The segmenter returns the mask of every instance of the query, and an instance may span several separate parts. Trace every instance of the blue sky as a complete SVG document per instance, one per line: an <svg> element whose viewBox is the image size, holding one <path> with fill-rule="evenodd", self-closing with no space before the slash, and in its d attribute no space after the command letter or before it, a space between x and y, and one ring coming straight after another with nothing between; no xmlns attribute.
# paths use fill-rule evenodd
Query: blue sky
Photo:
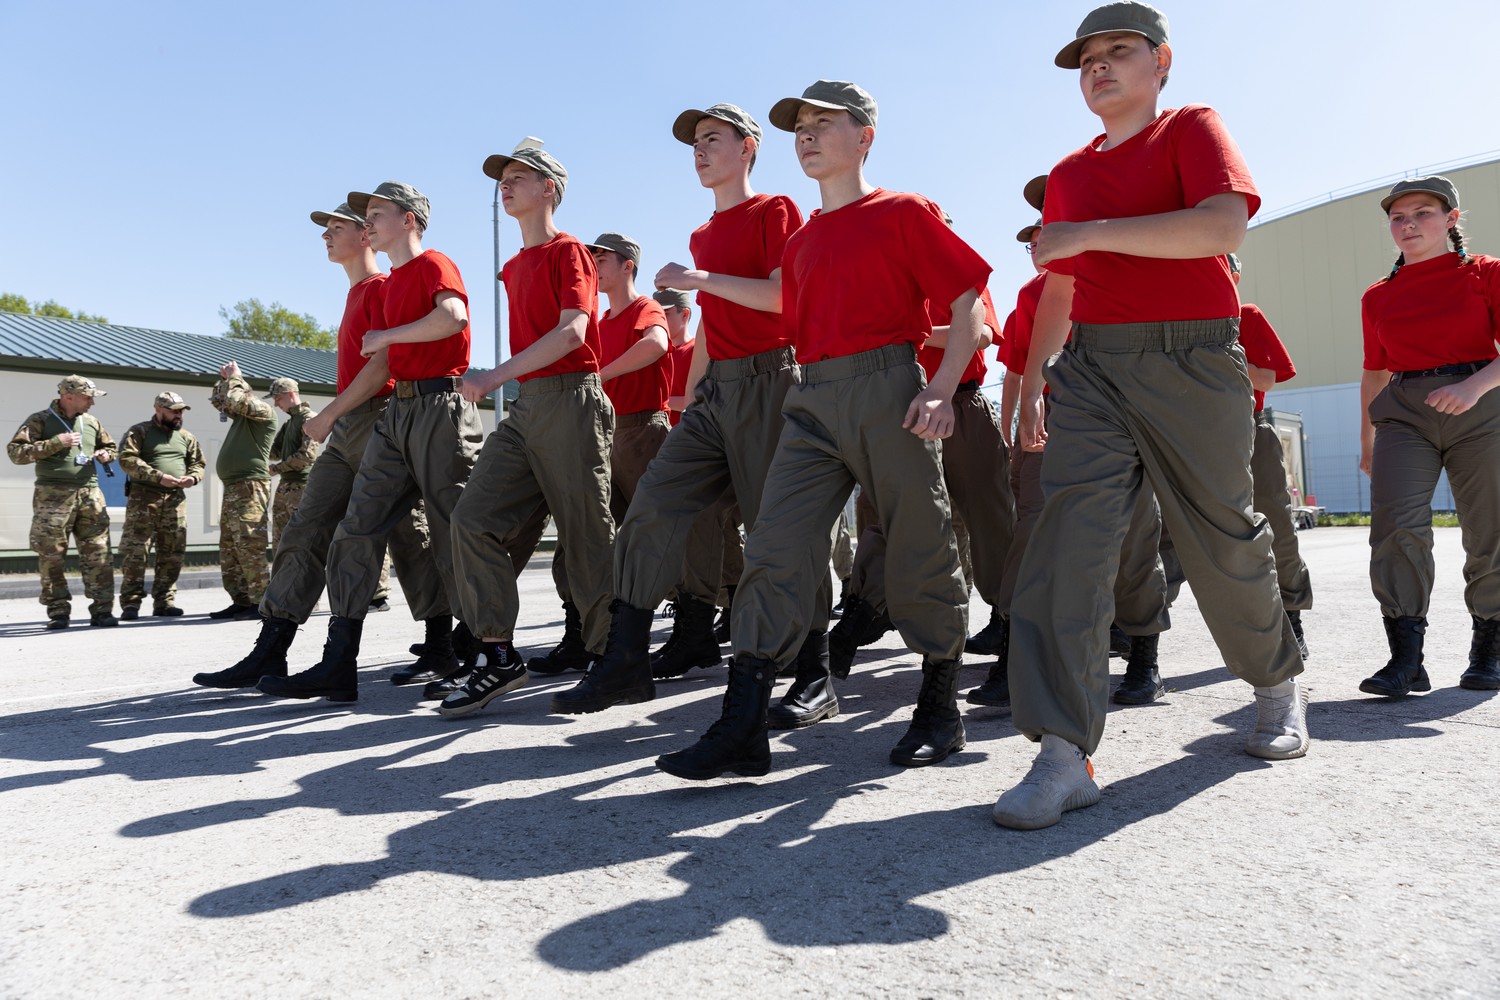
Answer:
<svg viewBox="0 0 1500 1000"><path fill-rule="evenodd" d="M434 203L426 244L454 258L469 287L477 365L493 361L492 183L479 170L484 157L535 134L571 171L559 225L586 240L607 229L631 234L643 245L645 274L671 258L687 262L687 236L712 210L669 126L679 110L730 100L764 120L770 105L820 77L857 80L879 100L880 123L867 174L879 186L920 191L940 202L995 268L992 286L1003 316L1031 269L1013 234L1034 217L1019 195L1023 183L1099 132L1070 74L1051 65L1091 3L914 3L398 4L392 3L120 4L0 1L0 87L8 100L0 173L12 235L0 247L0 290L56 301L126 324L201 333L222 332L218 308L255 295L336 324L345 289L306 214L389 178L415 183ZM1484 70L1500 28L1500 8L1490 0L1429 2L1166 2L1176 59L1163 104L1208 103L1219 109L1247 157L1269 211L1366 180L1500 148ZM770 128L753 178L758 190L791 194L809 212L818 194L794 163L789 136ZM517 228L502 216L502 259L519 247Z"/></svg>

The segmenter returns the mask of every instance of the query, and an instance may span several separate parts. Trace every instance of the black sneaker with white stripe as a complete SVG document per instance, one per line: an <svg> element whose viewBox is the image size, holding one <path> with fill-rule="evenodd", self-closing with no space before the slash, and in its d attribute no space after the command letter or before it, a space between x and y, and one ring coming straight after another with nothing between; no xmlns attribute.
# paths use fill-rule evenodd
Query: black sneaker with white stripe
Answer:
<svg viewBox="0 0 1500 1000"><path fill-rule="evenodd" d="M495 699L524 685L527 680L527 671L522 659L510 643L497 643L483 642L473 670L461 687L443 700L436 710L445 717L460 717L479 710Z"/></svg>

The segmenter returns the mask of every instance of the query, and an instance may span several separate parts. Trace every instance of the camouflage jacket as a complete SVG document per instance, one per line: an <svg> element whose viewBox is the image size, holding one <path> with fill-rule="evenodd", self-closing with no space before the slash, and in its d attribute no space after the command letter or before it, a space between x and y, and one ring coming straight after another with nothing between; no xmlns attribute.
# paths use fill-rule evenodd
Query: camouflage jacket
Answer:
<svg viewBox="0 0 1500 1000"><path fill-rule="evenodd" d="M274 409L269 402L257 395L242 377L218 380L211 396L212 405L231 420L231 428L218 452L215 472L224 483L231 483L250 479L269 480L268 459L271 443L277 428Z"/></svg>
<svg viewBox="0 0 1500 1000"><path fill-rule="evenodd" d="M284 481L306 481L310 468L318 455L318 442L302 433L303 424L317 415L308 403L303 402L293 409L276 434L271 447L270 456L273 463L270 470L273 475L280 475Z"/></svg>
<svg viewBox="0 0 1500 1000"><path fill-rule="evenodd" d="M61 417L61 400L54 400L50 408L32 414L18 429L7 446L8 458L17 465L35 464L37 481L65 486L84 486L96 481L94 464L90 462L80 465L74 459L101 450L108 452L108 461L114 461L117 451L115 443L99 421L92 414L84 413L75 418L70 427ZM75 430L83 436L83 443L77 446L65 444L61 436Z"/></svg>
<svg viewBox="0 0 1500 1000"><path fill-rule="evenodd" d="M124 437L119 450L119 463L131 481L154 485L162 489L173 489L161 486L162 475L167 474L193 478L201 484L205 473L205 462L201 447L196 437L189 431L178 429L169 433L151 421L145 421L132 426ZM175 466L180 452L183 459L183 471L179 472L158 468L157 464L163 454L171 454L166 460Z"/></svg>

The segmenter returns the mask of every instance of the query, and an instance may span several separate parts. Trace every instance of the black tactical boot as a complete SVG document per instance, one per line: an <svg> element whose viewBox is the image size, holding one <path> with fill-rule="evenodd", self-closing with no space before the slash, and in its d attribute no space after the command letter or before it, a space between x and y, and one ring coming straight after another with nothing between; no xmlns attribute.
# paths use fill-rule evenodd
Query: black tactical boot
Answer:
<svg viewBox="0 0 1500 1000"><path fill-rule="evenodd" d="M830 669L835 678L844 680L848 676L857 650L878 640L894 627L886 612L880 611L857 595L853 595L848 598L844 614L833 627L829 634Z"/></svg>
<svg viewBox="0 0 1500 1000"><path fill-rule="evenodd" d="M992 607L989 620L986 626L965 641L964 652L981 655L999 655L1001 639L1003 631L1008 639L1008 622L998 609Z"/></svg>
<svg viewBox="0 0 1500 1000"><path fill-rule="evenodd" d="M1500 690L1500 620L1486 620L1473 617L1473 630L1468 668L1460 678L1460 687L1471 690Z"/></svg>
<svg viewBox="0 0 1500 1000"><path fill-rule="evenodd" d="M1431 690L1431 684L1423 663L1423 646L1427 623L1424 617L1403 616L1395 618L1383 617L1391 657L1376 674L1360 683L1359 690L1365 693L1399 698L1411 692L1426 692Z"/></svg>
<svg viewBox="0 0 1500 1000"><path fill-rule="evenodd" d="M1286 615L1293 631L1300 654L1305 661L1310 657L1310 652L1305 637L1302 622L1300 616L1300 611L1285 611Z"/></svg>
<svg viewBox="0 0 1500 1000"><path fill-rule="evenodd" d="M1117 624L1112 623L1109 632L1109 657L1128 657L1131 650L1131 637Z"/></svg>
<svg viewBox="0 0 1500 1000"><path fill-rule="evenodd" d="M839 708L829 669L829 641L827 632L815 631L808 634L795 661L795 679L778 704L768 710L768 728L779 730L799 729L809 727L820 721L837 716Z"/></svg>
<svg viewBox="0 0 1500 1000"><path fill-rule="evenodd" d="M362 620L331 616L321 661L309 669L291 676L264 675L256 686L263 693L274 696L305 699L322 698L335 702L353 702L357 700L357 661L363 625Z"/></svg>
<svg viewBox="0 0 1500 1000"><path fill-rule="evenodd" d="M392 685L401 686L444 679L452 676L460 670L460 662L454 648L453 635L453 620L451 616L443 615L425 619L425 638L422 644L423 651L415 662L397 669L390 677Z"/></svg>
<svg viewBox="0 0 1500 1000"><path fill-rule="evenodd" d="M254 688L260 678L266 676L285 677L287 673L287 652L294 639L298 627L297 623L289 619L269 617L262 620L262 627L252 650L247 656L229 668L211 673L194 674L193 682L201 686L226 689Z"/></svg>
<svg viewBox="0 0 1500 1000"><path fill-rule="evenodd" d="M1006 707L1010 705L1010 691L1008 679L1009 618L1001 617L1001 626L995 646L997 650L997 660L991 666L987 677L983 684L969 692L966 696L967 703L992 707Z"/></svg>
<svg viewBox="0 0 1500 1000"><path fill-rule="evenodd" d="M934 661L924 658L922 667L923 681L909 728L890 754L891 763L911 768L925 766L940 762L966 746L965 730L955 701L961 660Z"/></svg>
<svg viewBox="0 0 1500 1000"><path fill-rule="evenodd" d="M550 712L571 715L597 712L619 704L634 704L653 700L655 689L648 652L653 610L637 608L617 598L611 605L611 624L603 656L591 664L583 678L573 688L552 696Z"/></svg>
<svg viewBox="0 0 1500 1000"><path fill-rule="evenodd" d="M530 658L527 663L528 673L543 675L554 675L570 670L585 670L596 656L587 650L582 637L581 613L573 601L563 601L564 633L559 642L544 656Z"/></svg>
<svg viewBox="0 0 1500 1000"><path fill-rule="evenodd" d="M720 612L714 627L715 638L721 645L730 644L732 640L731 629L731 624L734 596L737 589L736 585L730 584L725 587L728 599L726 605Z"/></svg>
<svg viewBox="0 0 1500 1000"><path fill-rule="evenodd" d="M1159 633L1145 636L1131 636L1129 650L1124 677L1112 697L1114 703L1124 705L1143 705L1152 703L1165 695L1165 687L1160 677L1157 657Z"/></svg>
<svg viewBox="0 0 1500 1000"><path fill-rule="evenodd" d="M655 679L667 679L681 676L695 667L707 668L718 665L722 660L718 642L714 635L714 605L680 593L676 599L672 633L666 643L649 657L651 674Z"/></svg>
<svg viewBox="0 0 1500 1000"><path fill-rule="evenodd" d="M767 723L767 711L774 678L774 665L771 661L740 655L731 660L728 682L721 706L721 716L692 747L657 758L656 766L667 773L690 780L708 780L729 771L746 776L761 776L769 772L770 756Z"/></svg>

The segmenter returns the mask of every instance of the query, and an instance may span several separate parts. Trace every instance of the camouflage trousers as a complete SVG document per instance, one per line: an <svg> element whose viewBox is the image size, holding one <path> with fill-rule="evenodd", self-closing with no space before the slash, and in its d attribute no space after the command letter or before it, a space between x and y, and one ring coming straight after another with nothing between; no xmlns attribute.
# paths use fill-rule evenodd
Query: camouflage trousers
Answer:
<svg viewBox="0 0 1500 1000"><path fill-rule="evenodd" d="M220 562L224 588L237 605L259 605L269 582L270 566L268 560L270 484L268 480L246 480L225 484L220 517Z"/></svg>
<svg viewBox="0 0 1500 1000"><path fill-rule="evenodd" d="M307 480L291 480L281 479L276 486L271 513L274 546L278 547L293 514L300 504L307 485Z"/></svg>
<svg viewBox="0 0 1500 1000"><path fill-rule="evenodd" d="M46 605L49 618L70 617L71 595L65 575L66 556L70 533L77 545L84 592L90 603L90 614L107 614L112 611L114 599L114 579L109 534L110 523L103 495L96 485L81 487L37 483L34 494L32 522L29 539L32 550L37 554L41 581L40 603Z"/></svg>
<svg viewBox="0 0 1500 1000"><path fill-rule="evenodd" d="M173 605L186 546L187 520L184 490L179 489L157 490L132 483L132 493L128 500L121 542L122 576L120 603L122 609L139 608L144 597L144 581L148 555L154 545L155 551L155 567L151 594L154 606L160 608Z"/></svg>

